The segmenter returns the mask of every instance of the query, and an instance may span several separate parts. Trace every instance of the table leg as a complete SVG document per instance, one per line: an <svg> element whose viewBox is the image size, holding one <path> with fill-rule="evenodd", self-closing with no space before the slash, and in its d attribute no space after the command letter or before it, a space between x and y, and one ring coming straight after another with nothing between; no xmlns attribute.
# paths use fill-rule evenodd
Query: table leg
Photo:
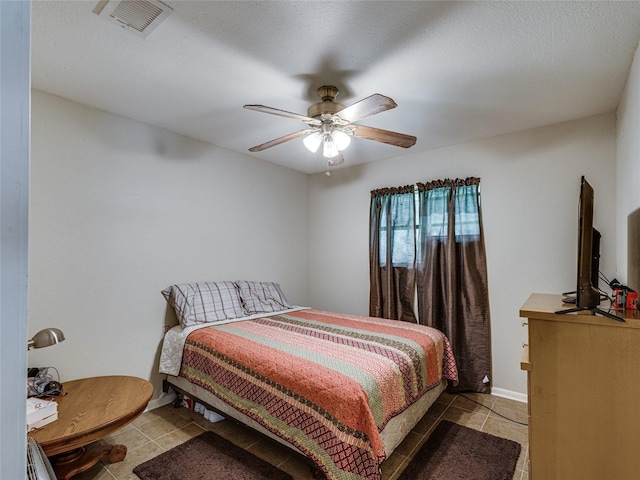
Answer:
<svg viewBox="0 0 640 480"><path fill-rule="evenodd" d="M75 475L89 469L101 461L107 461L111 463L116 463L121 461L125 458L128 448L124 445L107 445L96 442L95 443L61 454L51 457L51 462L58 480L68 480Z"/></svg>

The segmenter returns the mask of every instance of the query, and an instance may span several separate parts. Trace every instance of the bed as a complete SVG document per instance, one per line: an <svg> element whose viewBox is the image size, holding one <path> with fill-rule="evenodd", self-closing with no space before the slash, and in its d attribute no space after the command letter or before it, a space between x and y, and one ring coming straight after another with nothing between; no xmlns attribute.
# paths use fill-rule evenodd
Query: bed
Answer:
<svg viewBox="0 0 640 480"><path fill-rule="evenodd" d="M176 312L181 324L166 332L161 353L160 372L166 374L170 386L306 456L331 480L379 480L381 462L389 456L422 417L444 389L447 381L457 381L457 374L449 342L441 332L428 327L391 320L337 313L289 305L277 284L270 282L243 282L208 282L204 293L202 284L183 284L165 289L163 293ZM211 308L219 309L212 319Z"/></svg>

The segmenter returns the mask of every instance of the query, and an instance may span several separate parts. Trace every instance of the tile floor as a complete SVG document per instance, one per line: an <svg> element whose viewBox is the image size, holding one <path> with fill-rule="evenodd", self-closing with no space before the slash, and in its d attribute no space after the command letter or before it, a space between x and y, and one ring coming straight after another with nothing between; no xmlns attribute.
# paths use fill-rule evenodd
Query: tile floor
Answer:
<svg viewBox="0 0 640 480"><path fill-rule="evenodd" d="M113 464L100 464L77 476L72 480L137 480L138 478L132 471L135 466L207 430L211 430L289 473L297 480L311 480L312 476L307 463L284 447L228 420L212 423L205 420L203 416L185 408L176 408L168 405L144 413L132 423L104 441L111 444L125 444L129 449L124 461ZM443 393L425 416L392 455L383 464L383 480L395 480L421 445L425 442L436 423L444 419L498 436L504 437L521 443L523 447L513 480L526 480L528 476L526 470L528 450L527 427L509 421L460 395ZM526 404L491 395L477 394L463 394L503 415L523 423L527 421Z"/></svg>

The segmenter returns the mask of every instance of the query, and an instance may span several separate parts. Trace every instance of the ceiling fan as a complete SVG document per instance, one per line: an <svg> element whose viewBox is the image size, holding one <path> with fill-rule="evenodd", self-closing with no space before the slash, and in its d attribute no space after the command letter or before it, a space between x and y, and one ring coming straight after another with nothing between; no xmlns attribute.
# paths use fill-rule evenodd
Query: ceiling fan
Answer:
<svg viewBox="0 0 640 480"><path fill-rule="evenodd" d="M244 105L244 108L298 120L306 124L307 128L301 130L250 148L250 152L258 152L300 137L305 137L303 141L307 149L315 153L322 144L323 150L323 156L327 158L329 167L340 165L345 161L341 152L349 146L352 136L405 148L413 146L416 142L416 137L404 134L353 123L359 120L396 107L398 105L391 98L378 94L374 94L347 107L334 101L340 90L334 86L327 85L316 89L321 101L308 107L307 116L261 105Z"/></svg>

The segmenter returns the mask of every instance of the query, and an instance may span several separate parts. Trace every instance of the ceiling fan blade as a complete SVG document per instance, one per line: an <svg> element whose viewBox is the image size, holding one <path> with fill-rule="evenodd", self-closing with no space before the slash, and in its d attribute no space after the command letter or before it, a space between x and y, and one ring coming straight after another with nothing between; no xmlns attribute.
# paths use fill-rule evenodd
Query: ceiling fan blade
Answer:
<svg viewBox="0 0 640 480"><path fill-rule="evenodd" d="M302 130L272 140L259 145L253 147L248 150L251 152L257 152L262 151L266 149L286 142L300 137L306 135L310 130Z"/></svg>
<svg viewBox="0 0 640 480"><path fill-rule="evenodd" d="M319 121L310 117L278 109L261 105L244 105L244 108L270 114L281 116L283 117L301 121L310 124L317 125L321 123Z"/></svg>
<svg viewBox="0 0 640 480"><path fill-rule="evenodd" d="M376 141L400 147L407 148L413 146L416 142L416 137L400 133L385 130L377 128L358 125L351 125L354 129L353 136L364 139Z"/></svg>
<svg viewBox="0 0 640 480"><path fill-rule="evenodd" d="M391 98L378 94L374 94L347 107L337 112L338 117L350 122L354 122L372 115L395 108L397 105Z"/></svg>

